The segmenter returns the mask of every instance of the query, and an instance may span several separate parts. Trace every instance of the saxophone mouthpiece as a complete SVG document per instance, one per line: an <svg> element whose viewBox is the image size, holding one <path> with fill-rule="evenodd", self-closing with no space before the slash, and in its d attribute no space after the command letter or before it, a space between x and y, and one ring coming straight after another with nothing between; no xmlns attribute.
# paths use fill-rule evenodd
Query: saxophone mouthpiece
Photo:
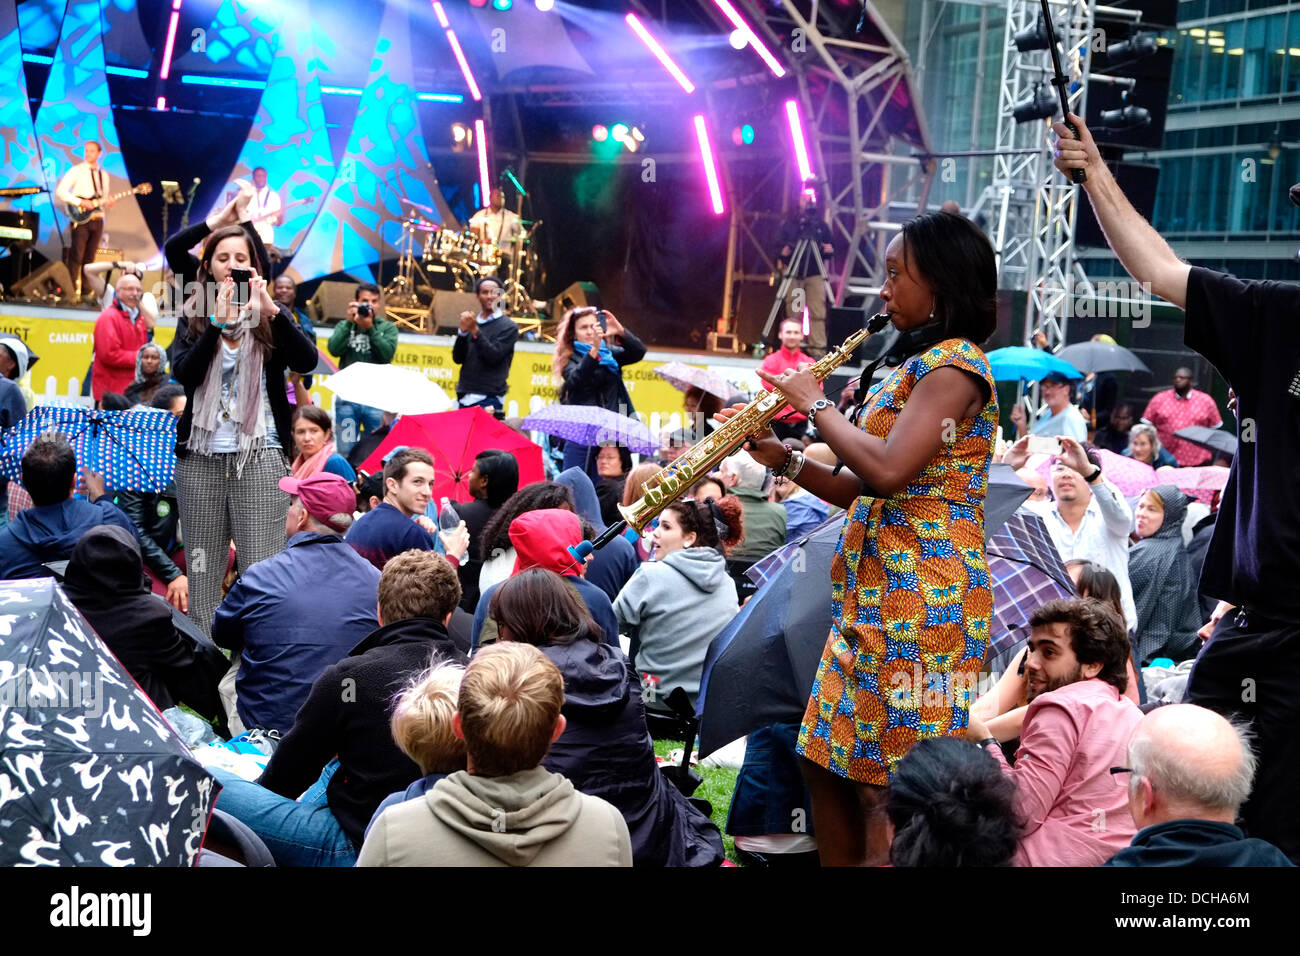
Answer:
<svg viewBox="0 0 1300 956"><path fill-rule="evenodd" d="M867 329L870 333L875 334L882 330L890 320L890 315L886 312L882 312L873 316L867 323Z"/></svg>

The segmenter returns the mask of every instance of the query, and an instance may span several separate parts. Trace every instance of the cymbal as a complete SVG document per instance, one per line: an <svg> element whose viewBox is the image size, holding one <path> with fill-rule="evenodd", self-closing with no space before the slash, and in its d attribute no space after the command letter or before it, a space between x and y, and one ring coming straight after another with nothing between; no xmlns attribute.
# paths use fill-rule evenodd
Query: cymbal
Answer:
<svg viewBox="0 0 1300 956"><path fill-rule="evenodd" d="M430 216L436 217L438 214L436 210L427 205L417 203L408 199L402 198L403 203Z"/></svg>

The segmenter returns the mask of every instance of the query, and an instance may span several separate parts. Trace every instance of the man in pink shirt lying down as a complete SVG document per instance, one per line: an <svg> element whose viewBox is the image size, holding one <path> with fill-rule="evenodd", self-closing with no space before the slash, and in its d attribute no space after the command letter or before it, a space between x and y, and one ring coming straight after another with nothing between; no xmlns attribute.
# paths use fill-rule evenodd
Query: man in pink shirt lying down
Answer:
<svg viewBox="0 0 1300 956"><path fill-rule="evenodd" d="M1127 810L1128 794L1109 772L1111 767L1125 766L1127 742L1143 714L1125 695L1129 644L1123 623L1113 609L1097 600L1086 599L1049 601L1031 615L1026 670L1029 701L1014 765L1007 765L1002 750L981 719L972 714L967 737L986 747L1017 786L1016 806L1025 828L1014 862L1021 866L1096 866L1130 843L1136 828Z"/></svg>

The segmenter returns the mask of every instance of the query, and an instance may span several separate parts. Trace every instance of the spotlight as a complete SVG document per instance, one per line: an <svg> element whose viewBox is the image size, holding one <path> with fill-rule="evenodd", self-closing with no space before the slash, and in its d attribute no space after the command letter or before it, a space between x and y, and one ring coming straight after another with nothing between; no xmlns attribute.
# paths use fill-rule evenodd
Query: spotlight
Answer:
<svg viewBox="0 0 1300 956"><path fill-rule="evenodd" d="M745 123L734 127L731 136L734 145L739 146L752 144L755 136L752 125Z"/></svg>
<svg viewBox="0 0 1300 956"><path fill-rule="evenodd" d="M646 137L640 127L632 127L631 132L632 138L639 143L644 143Z"/></svg>
<svg viewBox="0 0 1300 956"><path fill-rule="evenodd" d="M495 10L504 12L510 10L513 5L513 0L492 0L492 5Z"/></svg>
<svg viewBox="0 0 1300 956"><path fill-rule="evenodd" d="M1097 126L1113 130L1128 130L1135 129L1149 125L1151 121L1151 115L1147 109L1132 105L1128 105L1119 109L1113 110L1104 110L1100 112Z"/></svg>
<svg viewBox="0 0 1300 956"><path fill-rule="evenodd" d="M623 123L618 123L610 128L610 135L613 140L621 142L629 135L630 131L629 126Z"/></svg>
<svg viewBox="0 0 1300 956"><path fill-rule="evenodd" d="M472 144L472 132L468 127L461 123L457 122L452 124L451 129L454 151L461 151L469 148Z"/></svg>
<svg viewBox="0 0 1300 956"><path fill-rule="evenodd" d="M1015 122L1022 123L1051 118L1057 113L1058 106L1057 99L1050 90L1042 86L1038 86L1033 96L1027 100L1016 105L1013 110L1013 115Z"/></svg>
<svg viewBox="0 0 1300 956"><path fill-rule="evenodd" d="M1045 21L1040 13L1034 26L1023 30L1013 36L1014 42L1017 49L1020 53L1049 49L1049 39Z"/></svg>
<svg viewBox="0 0 1300 956"><path fill-rule="evenodd" d="M748 44L748 36L745 30L735 29L729 34L729 43L732 48L739 51L744 49Z"/></svg>
<svg viewBox="0 0 1300 956"><path fill-rule="evenodd" d="M1110 61L1115 61L1123 59L1136 59L1156 54L1159 47L1153 34L1139 33L1125 40L1107 47L1105 52Z"/></svg>
<svg viewBox="0 0 1300 956"><path fill-rule="evenodd" d="M601 124L598 124L592 127L591 136L597 142L604 142L608 140L609 136L609 131L607 127Z"/></svg>
<svg viewBox="0 0 1300 956"><path fill-rule="evenodd" d="M536 9L540 12L548 12L554 8L554 0L534 0Z"/></svg>

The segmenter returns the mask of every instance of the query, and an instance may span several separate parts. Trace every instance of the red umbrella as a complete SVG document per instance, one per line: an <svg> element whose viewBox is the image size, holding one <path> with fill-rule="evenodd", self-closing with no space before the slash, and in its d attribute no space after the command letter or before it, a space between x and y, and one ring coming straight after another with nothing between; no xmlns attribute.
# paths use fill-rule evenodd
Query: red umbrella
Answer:
<svg viewBox="0 0 1300 956"><path fill-rule="evenodd" d="M436 476L433 497L435 502L445 496L454 501L470 501L467 479L478 453L487 450L499 450L512 455L519 465L519 487L545 479L541 448L519 433L500 422L482 408L469 408L431 414L403 416L395 421L387 437L362 464L360 470L374 473L382 470L384 457L393 449L404 446L420 448L429 451L433 458Z"/></svg>

